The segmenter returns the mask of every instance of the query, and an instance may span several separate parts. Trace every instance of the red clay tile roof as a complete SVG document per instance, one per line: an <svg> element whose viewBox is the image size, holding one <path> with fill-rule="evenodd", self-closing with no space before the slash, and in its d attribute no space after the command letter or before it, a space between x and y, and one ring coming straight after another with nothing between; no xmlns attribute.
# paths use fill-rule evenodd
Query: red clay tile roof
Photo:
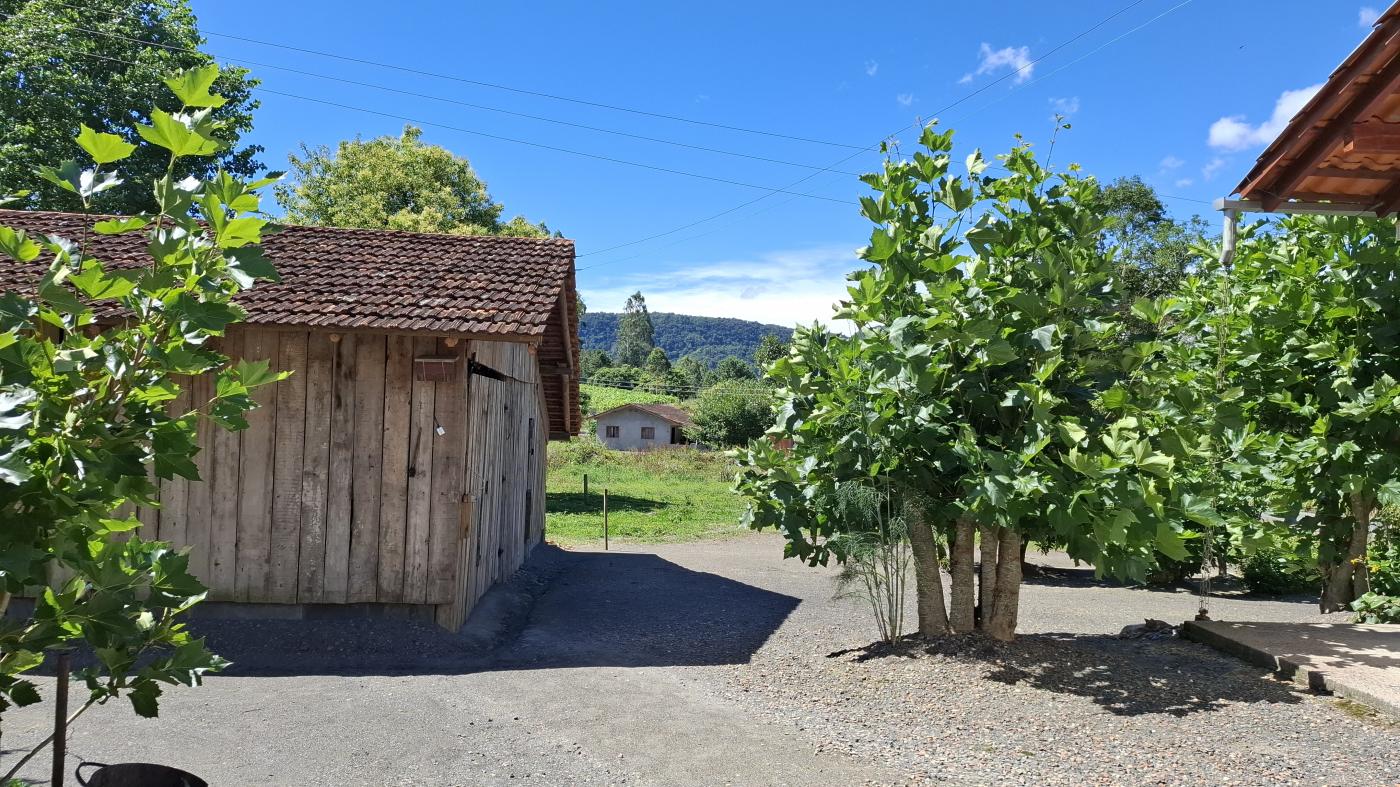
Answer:
<svg viewBox="0 0 1400 787"><path fill-rule="evenodd" d="M464 334L486 334L502 337L541 337L551 317L557 317L559 299L573 273L574 248L571 240L447 235L375 230L288 226L265 237L261 248L283 277L280 283L263 283L235 299L247 312L248 324ZM85 223L103 219L67 213L0 210L0 225L30 232L80 237ZM142 232L110 236L91 236L92 256L118 266L142 264L146 254ZM28 289L43 270L37 266L27 271L13 264L0 266L0 288Z"/></svg>
<svg viewBox="0 0 1400 787"><path fill-rule="evenodd" d="M379 230L288 226L265 236L261 248L282 276L279 283L262 283L234 299L246 310L248 324L415 333L537 343L552 436L577 434L582 419L578 411L578 375L571 370L579 353L577 316L574 310L574 248L572 240L448 235ZM0 209L0 225L35 234L52 234L77 239L92 222L110 217L64 213ZM117 268L146 264L145 233L119 235L89 235L90 255ZM32 292L47 263L42 260L28 266L0 260L0 291Z"/></svg>
<svg viewBox="0 0 1400 787"><path fill-rule="evenodd" d="M625 409L638 409L656 416L677 426L689 426L693 422L689 413L683 409L673 405L661 403L627 403L594 415L595 419L601 418L609 414Z"/></svg>

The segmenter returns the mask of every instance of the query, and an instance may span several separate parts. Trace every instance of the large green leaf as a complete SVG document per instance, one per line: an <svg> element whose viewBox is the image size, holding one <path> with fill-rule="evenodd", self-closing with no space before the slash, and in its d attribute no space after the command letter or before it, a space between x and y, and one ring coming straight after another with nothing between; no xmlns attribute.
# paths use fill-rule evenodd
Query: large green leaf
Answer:
<svg viewBox="0 0 1400 787"><path fill-rule="evenodd" d="M118 135L98 132L83 124L75 141L100 165L116 162L127 158L137 147L127 142Z"/></svg>

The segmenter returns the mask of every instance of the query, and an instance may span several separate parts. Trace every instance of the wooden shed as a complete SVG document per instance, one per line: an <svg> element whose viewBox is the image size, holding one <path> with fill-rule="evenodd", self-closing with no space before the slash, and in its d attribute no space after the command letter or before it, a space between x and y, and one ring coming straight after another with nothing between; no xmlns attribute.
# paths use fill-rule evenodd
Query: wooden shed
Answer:
<svg viewBox="0 0 1400 787"><path fill-rule="evenodd" d="M577 385L578 327L572 241L290 226L266 237L262 248L283 278L238 296L247 321L228 331L221 349L233 358L269 359L274 369L294 371L287 381L260 389L260 408L249 414L250 429L235 434L202 424L198 465L203 482L162 481L159 508L139 511L146 534L191 547L191 569L210 587L212 600L287 605L409 605L455 631L485 590L514 571L544 535L545 440L575 436L581 423ZM0 210L0 225L76 238L91 219L72 214ZM144 237L135 235L97 236L91 253L103 261L136 263L144 254ZM24 287L42 271L12 266L0 274L3 289ZM195 399L204 397L210 381L199 377L187 383Z"/></svg>

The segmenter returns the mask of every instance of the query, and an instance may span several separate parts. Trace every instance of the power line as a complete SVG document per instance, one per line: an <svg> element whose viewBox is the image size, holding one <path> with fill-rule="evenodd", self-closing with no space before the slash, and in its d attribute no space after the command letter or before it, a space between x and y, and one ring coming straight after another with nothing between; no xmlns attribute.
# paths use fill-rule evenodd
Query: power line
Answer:
<svg viewBox="0 0 1400 787"><path fill-rule="evenodd" d="M823 170L820 166L807 164L685 142L574 122L551 117L522 112L431 94L397 88L389 86L242 58L235 58L208 51L154 42L130 36L73 25L72 29L99 36L118 39L173 51L208 56L227 63L253 66L412 97L456 105L464 107L591 131L711 153L806 169ZM840 173L854 176L858 173Z"/></svg>
<svg viewBox="0 0 1400 787"><path fill-rule="evenodd" d="M880 148L878 143L834 162L822 171L814 172L783 187L717 213L662 232L602 249L578 254L577 257L586 257L636 245L680 232L736 212L752 205L784 190L794 188L825 171L830 171L862 154ZM954 101L932 114L937 115L950 110L1002 82L1034 66L1055 53L1088 35L1147 0L1134 0L1128 4L1072 37L1060 43L1044 54ZM920 123L916 122L901 128L881 139L888 139Z"/></svg>
<svg viewBox="0 0 1400 787"><path fill-rule="evenodd" d="M201 29L201 34L337 60L454 82L608 110L709 127L806 143L860 150L865 150L862 146L799 136L761 129L720 123L619 105L532 90L385 62L209 30ZM64 3L54 3L62 7L80 11L90 10L82 6Z"/></svg>
<svg viewBox="0 0 1400 787"><path fill-rule="evenodd" d="M846 205L854 204L848 200L772 187L730 179L575 150L552 145L493 134L463 127L440 123L333 101L270 89L260 85L256 89L261 92L362 113L385 117L423 126L433 127L481 137L633 167L765 191L769 193L782 193ZM138 67L142 65L135 62L87 52L77 52L76 55Z"/></svg>

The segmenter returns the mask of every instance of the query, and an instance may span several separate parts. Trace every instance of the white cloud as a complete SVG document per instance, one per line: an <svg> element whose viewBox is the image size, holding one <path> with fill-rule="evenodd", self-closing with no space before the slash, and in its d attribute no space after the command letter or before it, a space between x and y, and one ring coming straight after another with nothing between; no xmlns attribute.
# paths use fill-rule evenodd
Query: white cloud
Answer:
<svg viewBox="0 0 1400 787"><path fill-rule="evenodd" d="M1376 8L1369 6L1363 6L1359 9L1358 18L1358 26L1365 28L1372 27L1379 18L1380 13Z"/></svg>
<svg viewBox="0 0 1400 787"><path fill-rule="evenodd" d="M896 96L896 99L900 105L907 107L911 106L915 99L914 93L901 93Z"/></svg>
<svg viewBox="0 0 1400 787"><path fill-rule="evenodd" d="M1159 164L1159 172L1165 172L1178 169L1184 165L1185 161L1172 155L1168 155L1161 160Z"/></svg>
<svg viewBox="0 0 1400 787"><path fill-rule="evenodd" d="M959 81L960 84L970 83L975 77L994 73L1003 69L1011 69L1015 73L1014 82L1018 84L1024 82L1032 76L1034 65L1031 60L1029 46L1013 47L1005 47L994 51L985 41L979 48L979 64L976 70L963 76Z"/></svg>
<svg viewBox="0 0 1400 787"><path fill-rule="evenodd" d="M1174 182L1175 187L1179 188L1183 188L1188 187L1194 184L1194 180L1188 177L1179 179Z"/></svg>
<svg viewBox="0 0 1400 787"><path fill-rule="evenodd" d="M872 60L867 60L864 65L864 71L868 77L873 77L877 74L879 67L879 62Z"/></svg>
<svg viewBox="0 0 1400 787"><path fill-rule="evenodd" d="M602 286L582 288L582 294L591 311L620 311L628 296L639 289L645 296L650 310L719 317L730 317L791 326L819 321L844 331L850 328L831 320L836 302L847 297L845 275L863 266L852 248L844 246L820 246L760 253L751 258L716 261L712 263L660 265L647 272L630 273Z"/></svg>
<svg viewBox="0 0 1400 787"><path fill-rule="evenodd" d="M1050 98L1049 102L1056 114L1068 117L1077 113L1080 109L1080 100L1077 96L1066 98Z"/></svg>
<svg viewBox="0 0 1400 787"><path fill-rule="evenodd" d="M1276 101L1273 111L1269 119L1257 125L1249 124L1244 115L1223 116L1210 126L1207 143L1214 148L1230 151L1235 151L1265 145L1273 141L1297 112L1303 107L1322 86L1318 84L1300 89L1284 91Z"/></svg>
<svg viewBox="0 0 1400 787"><path fill-rule="evenodd" d="M1203 180L1209 181L1223 168L1229 163L1227 159L1219 157L1215 157L1201 169L1201 175Z"/></svg>

